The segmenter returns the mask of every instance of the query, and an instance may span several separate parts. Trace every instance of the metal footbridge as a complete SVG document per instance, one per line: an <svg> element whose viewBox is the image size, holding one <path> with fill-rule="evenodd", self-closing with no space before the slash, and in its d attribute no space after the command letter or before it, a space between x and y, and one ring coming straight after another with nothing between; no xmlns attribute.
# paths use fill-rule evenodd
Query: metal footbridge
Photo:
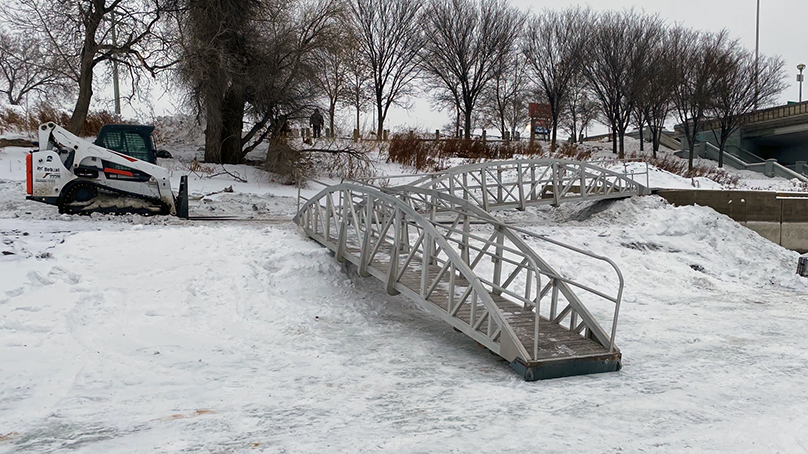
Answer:
<svg viewBox="0 0 808 454"><path fill-rule="evenodd" d="M430 312L511 364L526 380L532 380L620 370L621 354L614 342L623 288L623 276L611 260L498 221L487 210L509 207L524 209L527 204L618 198L647 193L645 187L635 183L630 178L578 161L544 160L492 162L459 167L437 174L432 174L405 185L383 188L355 182L328 186L303 204L294 220L308 236L333 251L337 260L353 264L363 278L372 276L383 283L389 294L404 294Z"/></svg>

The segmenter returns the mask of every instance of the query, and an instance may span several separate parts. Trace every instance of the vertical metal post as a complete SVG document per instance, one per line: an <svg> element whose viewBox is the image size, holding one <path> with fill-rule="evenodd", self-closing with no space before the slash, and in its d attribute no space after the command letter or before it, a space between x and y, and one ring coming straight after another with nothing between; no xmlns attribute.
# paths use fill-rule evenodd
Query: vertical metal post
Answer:
<svg viewBox="0 0 808 454"><path fill-rule="evenodd" d="M365 226L364 238L362 242L362 249L360 254L359 275L363 277L367 277L371 275L367 270L370 252L372 248L371 246L373 221L373 206L374 200L368 193L365 200L366 204L365 209L364 222Z"/></svg>
<svg viewBox="0 0 808 454"><path fill-rule="evenodd" d="M447 312L451 312L454 307L455 295L455 280L456 268L454 262L450 266L451 272L449 286L449 293L447 305Z"/></svg>
<svg viewBox="0 0 808 454"><path fill-rule="evenodd" d="M471 264L470 263L469 242L470 224L469 219L469 214L464 213L462 245L461 257L463 262L467 265Z"/></svg>
<svg viewBox="0 0 808 454"><path fill-rule="evenodd" d="M538 359L539 344L540 324L540 316L539 311L537 305L534 315L534 344L533 346L534 350L533 359L536 360Z"/></svg>
<svg viewBox="0 0 808 454"><path fill-rule="evenodd" d="M328 242L330 239L330 235L332 204L332 197L331 193L326 194L326 206L325 221L326 219L325 226L324 237Z"/></svg>
<svg viewBox="0 0 808 454"><path fill-rule="evenodd" d="M487 181L485 170L484 168L480 168L482 196L483 208L485 211L489 211L489 207L488 198L489 194L487 188Z"/></svg>
<svg viewBox="0 0 808 454"><path fill-rule="evenodd" d="M560 206L560 198L559 194L561 185L559 175L559 171L557 162L553 162L551 165L552 170L553 188L553 202L552 206L556 207Z"/></svg>
<svg viewBox="0 0 808 454"><path fill-rule="evenodd" d="M478 296L476 291L474 291L472 295L471 301L470 316L469 325L473 327L475 323L476 316L477 300Z"/></svg>
<svg viewBox="0 0 808 454"><path fill-rule="evenodd" d="M499 295L503 292L499 288L501 285L502 262L504 239L504 233L499 226L495 228L498 230L497 239L497 243L495 257L493 258L494 264L494 268L493 281L494 287L492 290L492 294Z"/></svg>
<svg viewBox="0 0 808 454"><path fill-rule="evenodd" d="M520 211L524 211L526 202L525 199L523 176L522 171L523 173L522 164L518 162L517 167L517 180L519 199L517 209Z"/></svg>
<svg viewBox="0 0 808 454"><path fill-rule="evenodd" d="M579 170L580 188L580 195L582 199L585 199L587 194L585 172L585 168L586 164L582 162L579 165L580 172Z"/></svg>
<svg viewBox="0 0 808 454"><path fill-rule="evenodd" d="M526 310L528 305L527 301L531 300L530 296L531 292L532 277L533 271L531 268L527 268L527 273L524 296L525 302L523 306ZM540 292L540 289L537 290Z"/></svg>
<svg viewBox="0 0 808 454"><path fill-rule="evenodd" d="M313 205L312 228L312 230L315 234L318 233L319 219L319 213L321 209L321 207L319 203L319 201L317 201L317 203Z"/></svg>
<svg viewBox="0 0 808 454"><path fill-rule="evenodd" d="M497 164L497 202L500 204L504 203L503 188L502 175L502 171L501 164Z"/></svg>
<svg viewBox="0 0 808 454"><path fill-rule="evenodd" d="M349 199L347 191L340 191L340 203L342 210L342 217L340 225L340 230L337 244L336 259L340 262L345 262L346 260L344 256L347 242L347 200Z"/></svg>
<svg viewBox="0 0 808 454"><path fill-rule="evenodd" d="M424 235L424 239L422 243L422 267L420 291L420 295L425 298L427 290L428 274L429 264L431 259L430 255L431 255L430 247L431 243L431 239L429 234L425 232Z"/></svg>
<svg viewBox="0 0 808 454"><path fill-rule="evenodd" d="M549 318L551 321L555 319L557 314L558 292L557 282L556 279L552 279L552 293L550 309L550 316Z"/></svg>
<svg viewBox="0 0 808 454"><path fill-rule="evenodd" d="M396 279L398 274L400 245L402 237L402 216L401 211L396 207L393 215L394 219L394 237L391 250L390 261L387 277L386 288L388 294L393 295L400 293L395 289Z"/></svg>

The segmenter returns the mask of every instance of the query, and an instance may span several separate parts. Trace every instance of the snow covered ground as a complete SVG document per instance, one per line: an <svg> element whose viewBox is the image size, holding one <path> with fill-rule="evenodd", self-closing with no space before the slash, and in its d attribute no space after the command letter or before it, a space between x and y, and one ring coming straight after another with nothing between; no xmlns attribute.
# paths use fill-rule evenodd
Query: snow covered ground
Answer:
<svg viewBox="0 0 808 454"><path fill-rule="evenodd" d="M271 176L245 167L229 168L249 181L241 184L228 175L191 175L192 212L252 217L246 222L194 222L165 217L60 216L55 207L24 201L24 149L0 149L0 362L0 452L142 453L146 452L285 453L491 453L529 451L554 453L673 452L808 452L808 314L808 279L796 276L797 256L705 207L672 207L656 196L497 213L508 222L614 259L627 279L617 338L625 366L620 372L525 383L505 363L404 298L388 296L377 282L352 275L288 221L295 213L297 190L269 181ZM689 186L694 182L651 169L655 186ZM166 163L178 181L193 148ZM767 182L781 190L795 184L774 178ZM563 272L586 275L571 264ZM380 171L399 173L393 166L380 166Z"/></svg>

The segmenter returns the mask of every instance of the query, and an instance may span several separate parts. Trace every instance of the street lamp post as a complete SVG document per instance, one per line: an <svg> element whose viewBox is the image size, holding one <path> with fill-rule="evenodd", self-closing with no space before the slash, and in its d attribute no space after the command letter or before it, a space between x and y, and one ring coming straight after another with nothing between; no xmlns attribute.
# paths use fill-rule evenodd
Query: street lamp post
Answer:
<svg viewBox="0 0 808 454"><path fill-rule="evenodd" d="M803 70L805 69L806 65L801 63L802 64L798 64L797 69L799 70L799 74L797 76L797 80L799 83L799 101L801 104L802 100L802 85L804 77L803 74Z"/></svg>
<svg viewBox="0 0 808 454"><path fill-rule="evenodd" d="M757 110L758 105L759 89L758 83L759 53L760 27L760 0L757 0L756 17L755 58L755 69L754 67L755 75L754 73L755 81L755 89L754 110Z"/></svg>

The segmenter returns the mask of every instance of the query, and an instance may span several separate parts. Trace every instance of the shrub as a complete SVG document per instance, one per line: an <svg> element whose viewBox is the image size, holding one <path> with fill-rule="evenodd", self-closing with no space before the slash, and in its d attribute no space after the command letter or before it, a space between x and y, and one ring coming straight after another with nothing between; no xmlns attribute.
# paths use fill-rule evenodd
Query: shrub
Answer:
<svg viewBox="0 0 808 454"><path fill-rule="evenodd" d="M18 110L7 108L0 110L0 132L11 131L35 133L39 125L52 122L64 127L69 122L70 116L67 112L60 110L48 103L43 102L38 104L25 114L21 114ZM124 122L119 116L108 111L98 111L89 113L82 128L80 136L96 136L103 124L118 123Z"/></svg>
<svg viewBox="0 0 808 454"><path fill-rule="evenodd" d="M89 136L96 136L104 124L118 124L125 123L120 116L108 111L97 111L95 112L90 112L87 117L82 127L81 135L86 137Z"/></svg>
<svg viewBox="0 0 808 454"><path fill-rule="evenodd" d="M515 155L538 156L542 155L542 148L537 142L532 145L519 142L493 142L480 140L456 139L433 140L420 138L411 133L409 134L397 134L392 137L390 143L387 162L393 162L413 167L418 171L436 171L446 167L448 159L456 158L463 159L469 162L479 162L485 160L512 159Z"/></svg>
<svg viewBox="0 0 808 454"><path fill-rule="evenodd" d="M434 171L438 166L439 155L433 148L433 142L423 140L417 137L413 134L396 134L391 138L388 150L388 155L387 162L393 162L413 167L419 171Z"/></svg>

